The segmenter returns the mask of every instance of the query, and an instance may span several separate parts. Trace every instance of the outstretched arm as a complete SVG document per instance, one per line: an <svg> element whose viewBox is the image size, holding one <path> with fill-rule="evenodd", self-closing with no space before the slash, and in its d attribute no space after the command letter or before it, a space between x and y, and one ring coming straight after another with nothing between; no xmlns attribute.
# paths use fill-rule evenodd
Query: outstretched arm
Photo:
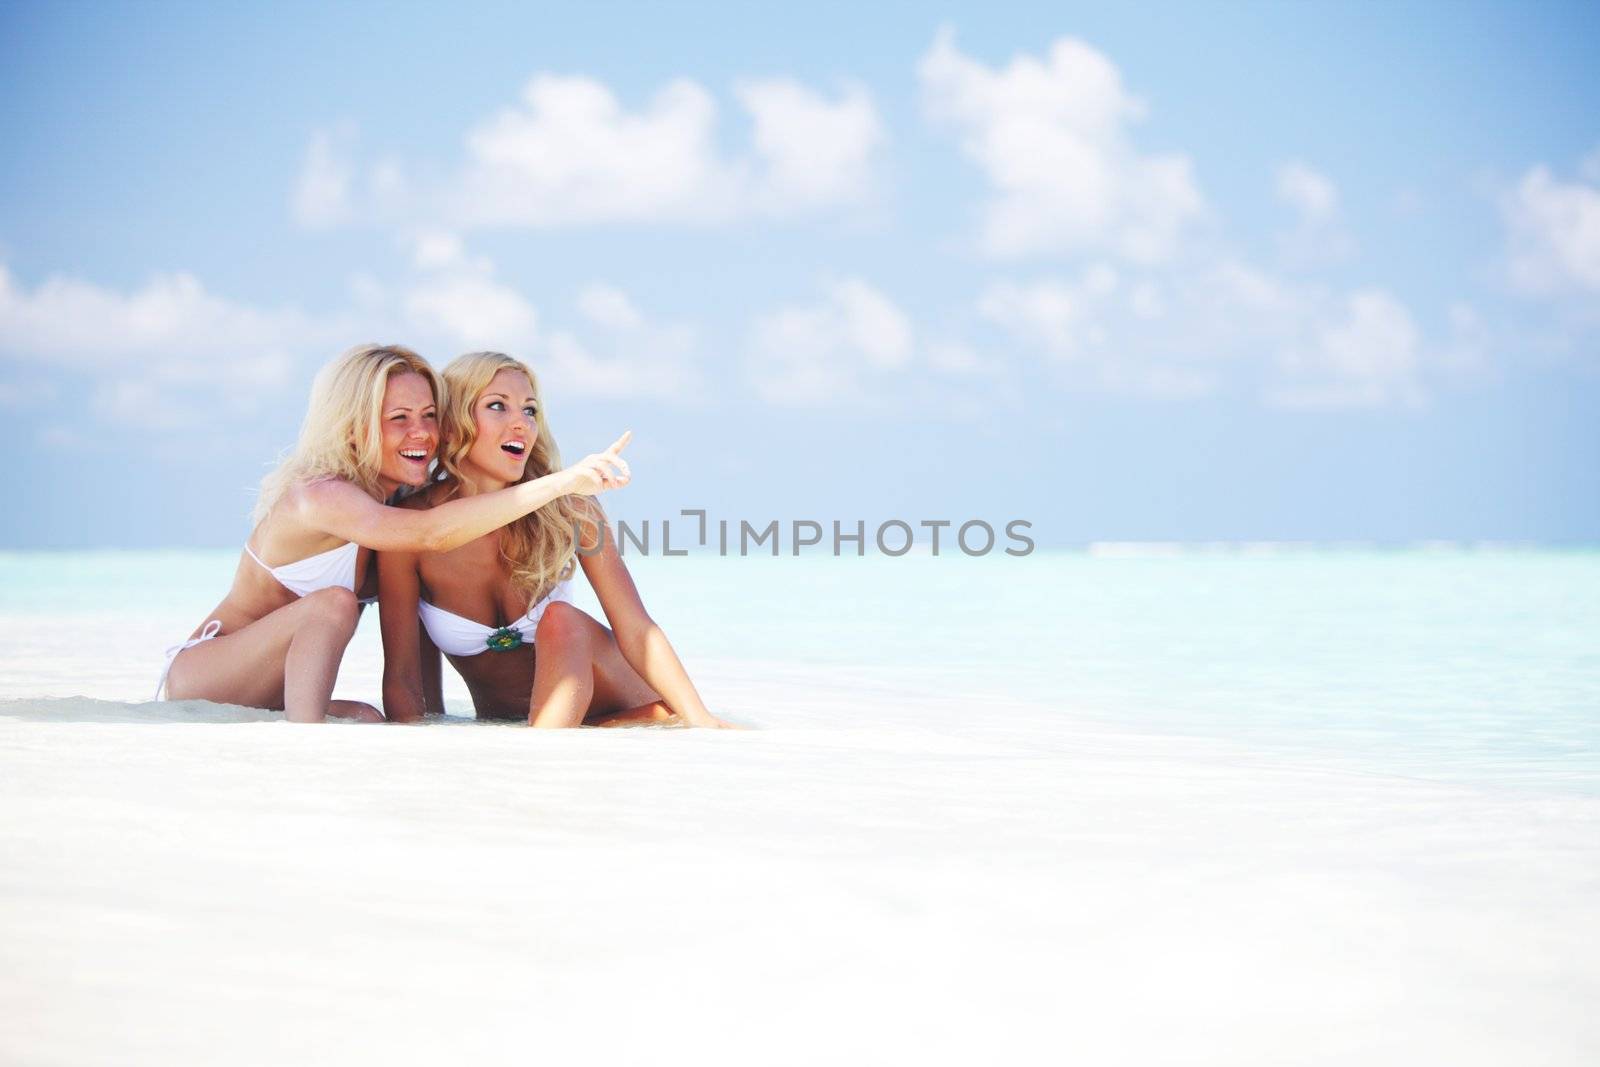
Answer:
<svg viewBox="0 0 1600 1067"><path fill-rule="evenodd" d="M420 587L415 554L386 550L378 555L380 626L384 651L383 698L385 717L392 722L416 722L430 709L425 683L418 606ZM438 672L434 670L435 690L438 686ZM438 654L436 648L432 653L436 662Z"/></svg>
<svg viewBox="0 0 1600 1067"><path fill-rule="evenodd" d="M328 478L301 486L291 497L300 523L378 551L431 552L450 550L499 528L564 495L590 496L629 484L630 470L620 454L632 436L627 432L604 452L588 456L570 468L491 493L455 499L425 510L391 507L376 502L358 487L342 479Z"/></svg>
<svg viewBox="0 0 1600 1067"><path fill-rule="evenodd" d="M648 615L632 579L617 551L609 531L605 531L601 549L597 554L580 556L584 571L595 591L625 660L662 698L665 703L691 726L731 729L707 709L661 627ZM589 511L603 531L606 519L598 506L591 503ZM593 549L599 540L598 536L586 540L585 551Z"/></svg>

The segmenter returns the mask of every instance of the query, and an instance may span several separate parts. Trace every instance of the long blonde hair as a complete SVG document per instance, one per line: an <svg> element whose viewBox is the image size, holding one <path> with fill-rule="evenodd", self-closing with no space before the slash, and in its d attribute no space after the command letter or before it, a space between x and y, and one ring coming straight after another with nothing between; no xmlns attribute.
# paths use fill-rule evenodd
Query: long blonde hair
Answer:
<svg viewBox="0 0 1600 1067"><path fill-rule="evenodd" d="M375 496L380 496L379 475L382 463L382 405L389 378L400 373L418 373L426 379L437 403L442 391L438 375L419 354L400 345L356 345L320 370L314 381L309 405L296 446L262 482L251 519L259 524L292 485L304 480L330 476L346 479Z"/></svg>
<svg viewBox="0 0 1600 1067"><path fill-rule="evenodd" d="M474 406L499 370L511 369L526 375L533 390L537 433L517 483L533 480L562 468L559 451L549 427L536 375L526 364L504 353L484 351L463 354L450 362L441 373L445 398L441 410L441 434L440 467L448 475L442 500L458 495L463 478L462 465L477 438ZM575 532L580 526L597 529L597 511L574 496L562 496L503 527L500 533L500 555L511 568L511 582L535 599L556 583L571 576L575 568Z"/></svg>

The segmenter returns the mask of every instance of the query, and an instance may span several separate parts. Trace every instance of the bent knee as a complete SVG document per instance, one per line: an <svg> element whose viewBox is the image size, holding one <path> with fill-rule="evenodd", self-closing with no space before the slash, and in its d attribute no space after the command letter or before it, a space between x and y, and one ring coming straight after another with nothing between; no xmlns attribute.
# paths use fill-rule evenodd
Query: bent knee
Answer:
<svg viewBox="0 0 1600 1067"><path fill-rule="evenodd" d="M565 643L589 640L594 626L594 621L580 609L561 600L547 604L537 625L535 633L535 643L556 642Z"/></svg>
<svg viewBox="0 0 1600 1067"><path fill-rule="evenodd" d="M359 602L354 592L342 587L334 586L313 591L302 598L301 603L305 605L304 610L328 622L354 627L359 615Z"/></svg>

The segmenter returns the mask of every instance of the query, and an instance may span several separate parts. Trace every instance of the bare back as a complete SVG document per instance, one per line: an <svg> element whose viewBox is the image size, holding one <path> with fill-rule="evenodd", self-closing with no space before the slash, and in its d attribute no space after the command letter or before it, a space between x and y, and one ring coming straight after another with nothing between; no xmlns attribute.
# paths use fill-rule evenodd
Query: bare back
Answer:
<svg viewBox="0 0 1600 1067"><path fill-rule="evenodd" d="M246 543L267 566L280 566L340 547L347 542L325 532L309 528L295 516L298 506L297 487L285 494L273 509L252 531ZM230 588L222 601L204 619L221 621L221 633L232 633L297 600L298 596L282 584L242 548ZM374 595L369 574L370 549L360 548L356 559L356 588L360 596ZM204 620L190 636L197 637L205 625Z"/></svg>

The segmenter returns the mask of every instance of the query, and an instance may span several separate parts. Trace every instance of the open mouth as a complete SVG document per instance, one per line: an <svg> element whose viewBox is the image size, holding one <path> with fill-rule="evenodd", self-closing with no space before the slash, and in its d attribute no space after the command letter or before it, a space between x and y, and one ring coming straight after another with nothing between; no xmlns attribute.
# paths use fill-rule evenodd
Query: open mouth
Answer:
<svg viewBox="0 0 1600 1067"><path fill-rule="evenodd" d="M409 461L419 463L426 463L430 452L426 449L414 448L400 450L401 457Z"/></svg>
<svg viewBox="0 0 1600 1067"><path fill-rule="evenodd" d="M516 441L501 444L501 450L515 457L521 458L525 455L526 449L525 443Z"/></svg>

